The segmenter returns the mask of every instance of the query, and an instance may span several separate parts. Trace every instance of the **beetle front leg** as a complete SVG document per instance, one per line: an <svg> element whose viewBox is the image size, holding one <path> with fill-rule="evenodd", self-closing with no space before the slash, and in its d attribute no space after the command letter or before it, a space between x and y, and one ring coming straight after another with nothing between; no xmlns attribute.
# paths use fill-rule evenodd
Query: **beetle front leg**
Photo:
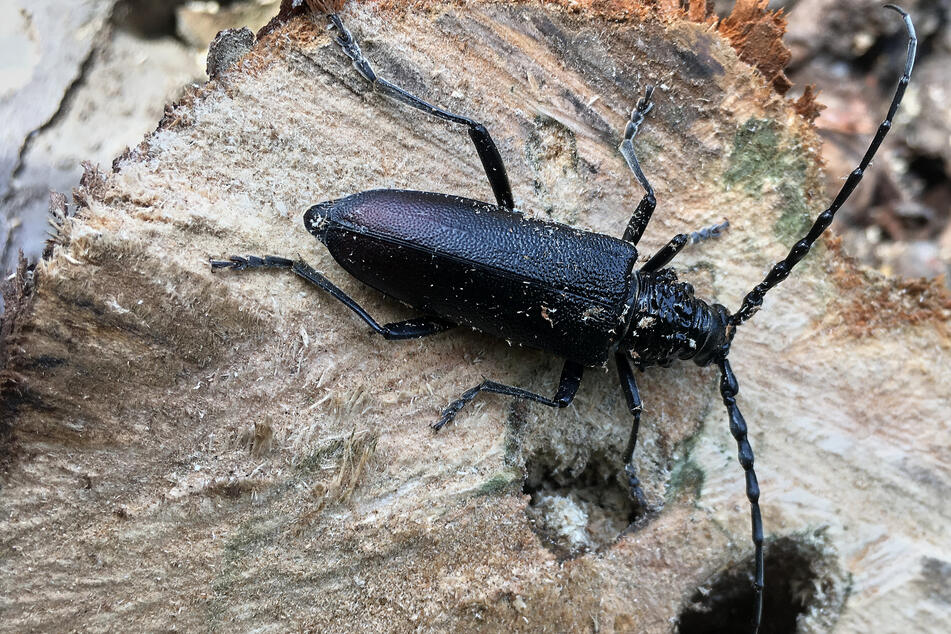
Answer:
<svg viewBox="0 0 951 634"><path fill-rule="evenodd" d="M359 304L317 271L302 261L296 261L276 256L259 257L255 256L239 257L233 256L226 261L210 261L213 269L229 268L235 270L244 270L252 268L276 268L287 269L322 289L349 308L368 324L374 331L388 340L399 340L419 338L435 334L453 328L456 324L437 317L422 317L381 325L366 312Z"/></svg>
<svg viewBox="0 0 951 634"><path fill-rule="evenodd" d="M720 224L711 226L689 234L678 234L667 243L664 247L651 257L641 270L645 272L653 272L666 266L688 244L696 244L705 240L718 237L730 225L727 220Z"/></svg>
<svg viewBox="0 0 951 634"><path fill-rule="evenodd" d="M620 379L620 383L625 396L628 408L634 419L629 439L623 455L624 467L628 480L629 490L631 498L640 509L647 510L648 505L637 475L633 457L637 441L642 405L633 371L627 358L624 353L616 352L615 357Z"/></svg>
<svg viewBox="0 0 951 634"><path fill-rule="evenodd" d="M519 388L487 380L465 392L445 409L440 420L433 424L432 428L437 431L453 420L460 410L477 396L480 392L484 391L527 399L552 407L559 408L565 407L571 403L579 387L583 373L583 365L572 361L566 361L561 376L556 394L553 399Z"/></svg>
<svg viewBox="0 0 951 634"><path fill-rule="evenodd" d="M656 205L656 198L652 187L643 172L634 151L632 140L637 133L647 114L653 107L651 99L654 90L653 86L648 86L645 92L645 96L639 100L626 126L624 138L619 148L629 167L645 191L645 193L629 221L622 239L636 245L639 241L650 220Z"/></svg>

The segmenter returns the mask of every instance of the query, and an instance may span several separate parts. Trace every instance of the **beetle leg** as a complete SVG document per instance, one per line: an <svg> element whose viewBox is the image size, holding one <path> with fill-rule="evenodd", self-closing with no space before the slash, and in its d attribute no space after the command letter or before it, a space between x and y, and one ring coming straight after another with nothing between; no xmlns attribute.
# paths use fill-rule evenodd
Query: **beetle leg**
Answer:
<svg viewBox="0 0 951 634"><path fill-rule="evenodd" d="M288 269L322 289L347 306L369 325L377 333L389 340L397 340L419 338L435 334L453 328L455 324L437 317L422 317L381 325L350 297L321 274L301 260L295 261L275 256L258 257L254 256L240 257L233 256L227 261L211 261L212 269L226 268L241 270L252 268L277 268Z"/></svg>
<svg viewBox="0 0 951 634"><path fill-rule="evenodd" d="M738 384L727 359L723 358L718 363L721 373L720 390L723 401L728 411L730 422L730 430L737 443L739 461L745 472L746 480L746 493L751 506L752 539L754 544L755 572L753 585L755 594L754 619L754 633L758 630L762 616L764 578L763 527L759 504L759 486L753 466L754 460L753 452L747 437L747 425L736 403L735 397L738 392Z"/></svg>
<svg viewBox="0 0 951 634"><path fill-rule="evenodd" d="M362 53L357 43L338 15L330 13L329 18L338 33L336 42L351 60L358 71L378 91L385 95L423 112L442 119L467 126L470 137L476 148L493 192L499 206L509 210L514 210L513 196L505 167L498 149L485 126L467 117L455 114L432 105L394 84L378 76Z"/></svg>
<svg viewBox="0 0 951 634"><path fill-rule="evenodd" d="M234 270L245 270L251 268L292 268L294 262L288 259L276 256L266 256L262 257L252 256L242 257L236 256L232 256L226 261L219 261L211 260L210 263L213 270L224 268L228 268Z"/></svg>
<svg viewBox="0 0 951 634"><path fill-rule="evenodd" d="M651 257L644 265L641 270L644 272L652 272L664 267L686 246L690 239L690 235L681 233L672 238L667 244Z"/></svg>
<svg viewBox="0 0 951 634"><path fill-rule="evenodd" d="M649 85L645 92L645 96L639 100L627 124L624 137L619 149L636 178L644 189L645 193L629 221L622 239L636 245L639 241L649 222L656 205L654 191L643 172L634 151L632 141L644 119L646 115L653 107L651 100L654 88Z"/></svg>
<svg viewBox="0 0 951 634"><path fill-rule="evenodd" d="M636 473L633 457L637 441L642 405L633 372L626 356L618 352L615 357L620 379L621 386L630 412L634 418L629 439L623 455L624 467L628 480L629 490L631 498L640 509L648 509L647 502Z"/></svg>
<svg viewBox="0 0 951 634"><path fill-rule="evenodd" d="M690 234L690 244L695 244L710 239L720 237L725 230L729 228L729 220L725 220L721 223L704 228Z"/></svg>
<svg viewBox="0 0 951 634"><path fill-rule="evenodd" d="M433 424L432 428L437 431L453 420L456 415L463 407L474 399L480 392L484 391L527 399L552 407L561 408L565 407L571 403L579 387L583 373L583 365L573 361L566 361L561 376L556 394L553 399L515 387L487 380L463 393L460 398L450 404L443 412L440 420Z"/></svg>
<svg viewBox="0 0 951 634"><path fill-rule="evenodd" d="M454 328L456 324L437 317L420 317L397 322L385 323L378 332L387 340L398 340L422 338Z"/></svg>
<svg viewBox="0 0 951 634"><path fill-rule="evenodd" d="M729 226L728 220L720 224L711 226L689 234L678 234L673 238L659 251L651 257L641 270L645 272L653 272L666 266L688 244L695 244L704 240L717 237Z"/></svg>

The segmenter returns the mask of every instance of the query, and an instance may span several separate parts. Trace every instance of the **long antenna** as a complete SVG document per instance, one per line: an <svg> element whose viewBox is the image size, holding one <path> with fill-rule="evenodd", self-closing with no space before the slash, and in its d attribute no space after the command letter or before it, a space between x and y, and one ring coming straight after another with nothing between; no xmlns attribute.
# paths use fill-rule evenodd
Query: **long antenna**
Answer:
<svg viewBox="0 0 951 634"><path fill-rule="evenodd" d="M884 7L893 10L902 15L909 37L904 72L900 79L886 117L879 127L859 166L851 173L828 209L819 215L808 234L794 245L785 259L775 264L763 281L752 289L744 298L741 308L731 316L730 321L734 327L743 323L753 316L759 309L767 292L787 278L793 267L800 262L809 251L814 243L831 224L836 213L854 191L891 127L893 119L910 80L917 49L917 38L912 21L908 13L895 5L888 4Z"/></svg>

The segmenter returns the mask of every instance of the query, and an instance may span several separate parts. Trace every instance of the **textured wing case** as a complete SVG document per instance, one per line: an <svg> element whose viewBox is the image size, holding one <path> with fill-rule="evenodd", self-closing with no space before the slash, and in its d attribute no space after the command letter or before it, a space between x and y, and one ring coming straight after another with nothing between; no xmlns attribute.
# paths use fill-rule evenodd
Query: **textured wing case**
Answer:
<svg viewBox="0 0 951 634"><path fill-rule="evenodd" d="M338 263L360 281L421 310L523 345L543 349L588 365L602 365L625 328L635 283L631 272L638 254L631 244L603 235L574 229L564 225L527 219L520 215L483 202L435 193L393 190L374 190L314 206L305 215L305 226L322 240Z"/></svg>

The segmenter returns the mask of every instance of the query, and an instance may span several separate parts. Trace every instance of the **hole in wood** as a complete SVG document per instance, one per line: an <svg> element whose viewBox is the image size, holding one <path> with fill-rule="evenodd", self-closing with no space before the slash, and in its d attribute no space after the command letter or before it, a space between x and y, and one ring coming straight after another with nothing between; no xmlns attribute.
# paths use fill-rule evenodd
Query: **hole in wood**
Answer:
<svg viewBox="0 0 951 634"><path fill-rule="evenodd" d="M803 537L783 537L767 542L765 558L766 589L764 595L763 619L759 634L791 634L804 631L828 631L838 618L847 592L847 583L839 569L833 551L822 541L820 533ZM753 555L722 570L697 589L680 615L677 633L682 634L698 634L749 631L752 621L754 601L752 582Z"/></svg>
<svg viewBox="0 0 951 634"><path fill-rule="evenodd" d="M619 461L616 454L609 455L593 453L581 467L574 469L565 467L563 457L543 454L531 456L526 463L527 476L522 491L532 497L526 510L534 530L544 544L561 558L570 558L613 544L621 533L636 519L636 510L619 475Z"/></svg>

